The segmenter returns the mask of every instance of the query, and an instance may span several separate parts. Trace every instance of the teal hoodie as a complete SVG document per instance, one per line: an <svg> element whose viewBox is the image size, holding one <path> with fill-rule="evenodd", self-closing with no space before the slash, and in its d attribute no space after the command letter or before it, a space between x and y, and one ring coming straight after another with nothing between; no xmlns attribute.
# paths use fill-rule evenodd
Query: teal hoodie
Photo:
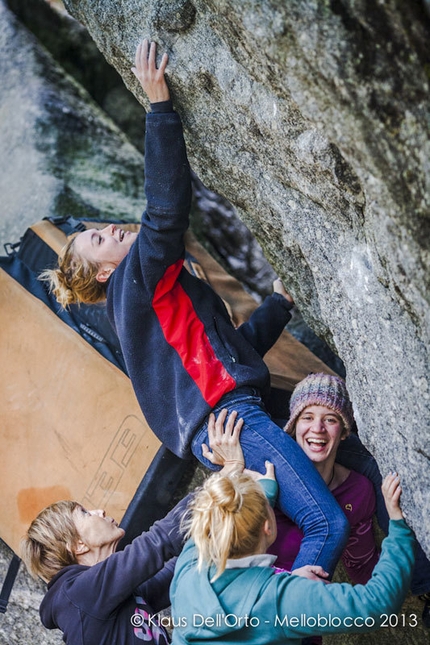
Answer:
<svg viewBox="0 0 430 645"><path fill-rule="evenodd" d="M411 530L403 520L391 520L389 536L384 540L381 557L368 584L353 586L347 583L326 584L286 573L277 573L271 566L228 569L211 584L215 568L205 568L199 573L196 566L197 551L193 541L188 541L178 560L171 588L172 616L174 624L173 645L191 643L195 645L218 642L228 644L245 642L263 645L280 643L286 645L296 639L308 636L372 631L380 627L390 614L396 614L400 609L409 586L414 558L415 539Z"/></svg>

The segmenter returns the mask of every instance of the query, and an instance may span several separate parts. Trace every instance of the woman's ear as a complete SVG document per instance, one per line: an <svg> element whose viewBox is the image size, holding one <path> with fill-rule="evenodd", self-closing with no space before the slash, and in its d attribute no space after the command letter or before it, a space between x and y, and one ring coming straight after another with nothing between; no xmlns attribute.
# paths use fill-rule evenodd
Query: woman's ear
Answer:
<svg viewBox="0 0 430 645"><path fill-rule="evenodd" d="M266 519L263 526L263 531L266 536L271 537L273 534L273 529L271 523L269 519Z"/></svg>
<svg viewBox="0 0 430 645"><path fill-rule="evenodd" d="M77 557L89 552L89 548L80 538L73 549L68 545L67 544L67 549Z"/></svg>
<svg viewBox="0 0 430 645"><path fill-rule="evenodd" d="M115 267L111 265L107 265L105 266L100 268L97 274L96 275L96 280L101 283L103 283L107 281L115 269L117 267Z"/></svg>

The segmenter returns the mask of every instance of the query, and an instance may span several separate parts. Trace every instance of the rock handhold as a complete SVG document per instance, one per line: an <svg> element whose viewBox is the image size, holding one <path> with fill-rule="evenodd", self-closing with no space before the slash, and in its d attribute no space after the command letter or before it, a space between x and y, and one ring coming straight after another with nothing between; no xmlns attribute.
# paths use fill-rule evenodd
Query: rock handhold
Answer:
<svg viewBox="0 0 430 645"><path fill-rule="evenodd" d="M163 30L171 32L183 32L190 28L194 21L196 13L196 9L192 3L188 0L162 0L154 5L153 13L151 17L153 26L158 30Z"/></svg>

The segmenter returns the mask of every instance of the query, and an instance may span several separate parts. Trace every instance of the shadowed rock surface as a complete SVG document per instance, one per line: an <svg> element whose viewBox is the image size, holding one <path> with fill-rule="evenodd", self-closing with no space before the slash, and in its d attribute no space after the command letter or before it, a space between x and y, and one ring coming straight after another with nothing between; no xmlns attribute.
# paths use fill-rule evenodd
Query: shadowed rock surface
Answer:
<svg viewBox="0 0 430 645"><path fill-rule="evenodd" d="M11 596L7 610L5 614L0 614L0 645L60 645L63 641L59 630L48 631L42 626L39 616L39 606L45 592L45 584L32 580L22 564L20 568ZM12 553L4 543L0 541L0 581L3 582Z"/></svg>
<svg viewBox="0 0 430 645"><path fill-rule="evenodd" d="M53 0L54 9L44 0L32 0L30 4L25 0L7 0L7 5L19 19L36 37L51 54L57 63L81 85L88 91L91 96L133 142L136 147L143 152L144 137L142 135L142 108L126 88L117 72L102 56L85 28L66 13L60 0Z"/></svg>
<svg viewBox="0 0 430 645"><path fill-rule="evenodd" d="M361 437L386 470L396 467L405 482L405 504L409 518L425 547L430 550L428 520L430 509L428 346L430 317L428 300L429 220L428 17L421 2L416 0L399 7L394 3L292 1L287 3L245 0L146 2L132 0L122 3L67 0L67 9L86 26L107 60L117 68L127 85L144 103L130 70L137 43L145 36L154 38L170 54L169 79L176 105L183 116L192 166L205 184L228 198L263 247L267 257L293 293L300 309L315 331L329 342L346 365L348 383Z"/></svg>
<svg viewBox="0 0 430 645"><path fill-rule="evenodd" d="M1 2L0 7L0 74L2 89L0 96L0 136L2 152L0 163L0 190L3 216L0 222L0 242L16 241L28 225L46 216L73 214L82 216L123 218L129 220L138 218L143 202L142 156L107 116L91 99L87 92L70 77Z"/></svg>

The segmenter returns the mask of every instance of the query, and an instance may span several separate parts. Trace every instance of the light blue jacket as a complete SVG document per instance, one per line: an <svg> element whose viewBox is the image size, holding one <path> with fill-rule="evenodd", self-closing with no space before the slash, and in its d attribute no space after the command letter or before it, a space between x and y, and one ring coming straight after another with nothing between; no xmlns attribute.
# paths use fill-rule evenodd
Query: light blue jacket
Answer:
<svg viewBox="0 0 430 645"><path fill-rule="evenodd" d="M385 615L396 614L400 609L409 587L414 557L415 540L412 532L403 520L391 520L389 534L383 543L382 554L367 585L328 584L285 573L278 574L270 567L229 568L211 584L214 569L205 568L199 573L196 567L197 552L193 541L188 542L178 560L171 588L172 614L174 623L173 644L193 643L193 645L219 642L224 644L249 643L265 645L297 643L296 639L312 635L325 635L344 632L351 633L371 631L380 627Z"/></svg>

